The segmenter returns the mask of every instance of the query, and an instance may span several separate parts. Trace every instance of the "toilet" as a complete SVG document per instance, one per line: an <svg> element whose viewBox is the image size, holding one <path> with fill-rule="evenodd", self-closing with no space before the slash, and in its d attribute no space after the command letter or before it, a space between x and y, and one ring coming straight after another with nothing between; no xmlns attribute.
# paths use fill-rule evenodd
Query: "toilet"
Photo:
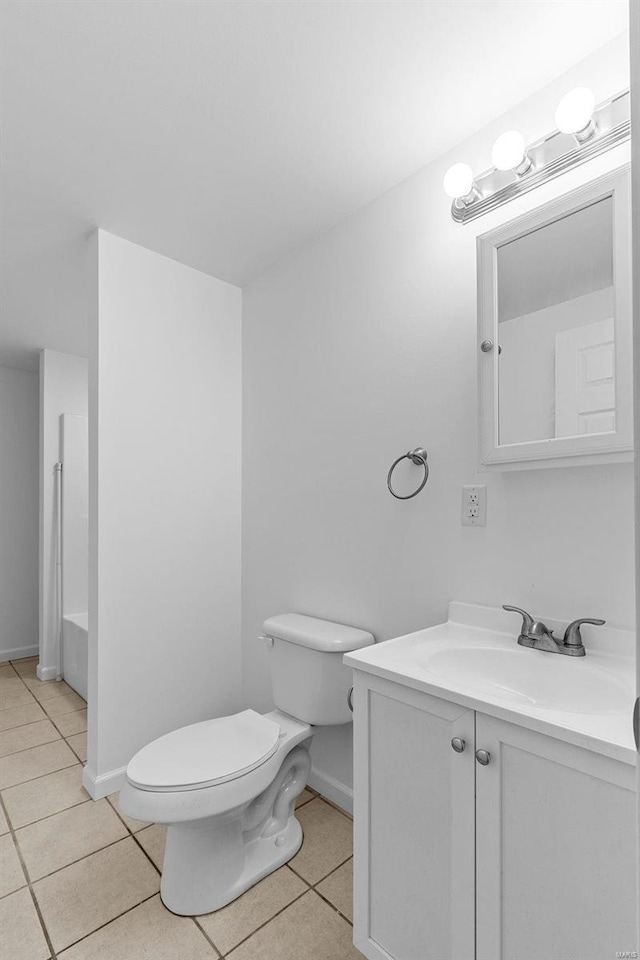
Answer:
<svg viewBox="0 0 640 960"><path fill-rule="evenodd" d="M311 765L309 749L315 726L351 723L349 696L352 671L341 663L344 653L375 643L370 632L300 614L282 614L263 622L264 639L270 649L270 669L275 710L262 715L250 709L180 728L148 744L131 759L120 795L120 807L127 816L168 826L160 893L166 908L179 915L191 916L217 911L292 858L302 844L302 830L295 816L295 801L307 783Z"/></svg>

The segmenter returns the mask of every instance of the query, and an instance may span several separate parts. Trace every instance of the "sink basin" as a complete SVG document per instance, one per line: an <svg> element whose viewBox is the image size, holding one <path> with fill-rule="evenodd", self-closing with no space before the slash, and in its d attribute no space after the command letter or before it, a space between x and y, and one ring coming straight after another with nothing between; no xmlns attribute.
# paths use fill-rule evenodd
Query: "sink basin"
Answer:
<svg viewBox="0 0 640 960"><path fill-rule="evenodd" d="M600 666L592 666L587 658L576 658L531 650L517 646L510 648L475 646L435 650L427 653L422 665L426 671L445 683L460 686L523 705L527 704L549 710L585 714L617 713L628 708L630 693L627 684Z"/></svg>
<svg viewBox="0 0 640 960"><path fill-rule="evenodd" d="M635 693L635 632L604 626L585 631L586 657L573 657L526 648L517 644L517 625L511 612L451 601L448 621L346 654L345 663L357 671L419 691L562 740L635 766L637 757L631 723ZM564 622L545 620L561 636Z"/></svg>

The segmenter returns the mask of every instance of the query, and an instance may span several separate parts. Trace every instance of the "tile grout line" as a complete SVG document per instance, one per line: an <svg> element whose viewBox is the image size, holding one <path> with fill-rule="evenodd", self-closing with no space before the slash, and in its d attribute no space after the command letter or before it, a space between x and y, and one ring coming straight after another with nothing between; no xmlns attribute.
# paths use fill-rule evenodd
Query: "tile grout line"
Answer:
<svg viewBox="0 0 640 960"><path fill-rule="evenodd" d="M353 859L353 854L352 854L340 863L314 884L311 884L292 867L290 863L284 864L290 869L292 873L306 884L310 890L315 892L329 905L353 927L353 922L343 915L337 907L323 894L316 888L334 874L349 861Z"/></svg>
<svg viewBox="0 0 640 960"><path fill-rule="evenodd" d="M321 900L322 900L336 913L351 927L353 927L353 922L347 917L324 895L314 887L312 888L313 892L317 894Z"/></svg>
<svg viewBox="0 0 640 960"><path fill-rule="evenodd" d="M79 752L75 748L69 741L69 738L63 738L68 746L76 756L81 764L82 765L86 764L86 758L83 760L80 756ZM80 734L74 734L73 736L77 736Z"/></svg>
<svg viewBox="0 0 640 960"><path fill-rule="evenodd" d="M340 814L353 823L353 816L342 809L331 801L319 795L318 794L317 799L319 799Z"/></svg>
<svg viewBox="0 0 640 960"><path fill-rule="evenodd" d="M86 940L94 934L103 929L111 923L117 920L131 912L143 904L153 899L155 897L160 895L156 892L123 911L78 939L63 947L61 952L68 950L80 943ZM55 956L52 960L56 960Z"/></svg>
<svg viewBox="0 0 640 960"><path fill-rule="evenodd" d="M162 875L162 871L157 865L151 856L138 839L136 835L130 832L130 836L145 856L149 861L161 878ZM157 824L149 824L149 826L153 826ZM127 826L125 823L125 827Z"/></svg>
<svg viewBox="0 0 640 960"><path fill-rule="evenodd" d="M50 718L43 710L43 716L38 718L35 720L30 720L6 728L0 731L0 735L14 730L20 729L25 726L28 726L46 719L50 720L53 724L53 718ZM7 711L13 709L18 709L23 706L31 706L31 704L19 704L14 707L5 708ZM0 717L4 710L4 708L0 713Z"/></svg>
<svg viewBox="0 0 640 960"><path fill-rule="evenodd" d="M207 941L213 948L218 955L219 960L223 960L223 954L209 935L204 929L200 923L198 916L194 916L190 918L192 919L196 928L200 931Z"/></svg>
<svg viewBox="0 0 640 960"><path fill-rule="evenodd" d="M335 867L331 869L329 873L315 883L310 885L314 889L338 871L342 867L346 864L353 859L353 853Z"/></svg>
<svg viewBox="0 0 640 960"><path fill-rule="evenodd" d="M139 822L145 824L136 831L133 831L130 826L126 822L125 815L110 802L109 798L115 794L110 794L101 799L105 799L129 832L131 836L135 839L136 834L141 832L151 826L158 825L153 823L149 823L145 821L137 821ZM147 857L149 856L140 843L139 845ZM158 869L153 861L151 861L156 869Z"/></svg>
<svg viewBox="0 0 640 960"><path fill-rule="evenodd" d="M313 796L294 807L294 811L300 809L316 798L316 797Z"/></svg>
<svg viewBox="0 0 640 960"><path fill-rule="evenodd" d="M96 849L85 855L67 863L38 878L31 881L34 885L59 873L67 868L78 864L92 856L102 852L130 838L125 836L118 839Z"/></svg>
<svg viewBox="0 0 640 960"><path fill-rule="evenodd" d="M288 861L285 865L296 877L302 881L311 889L313 888L311 884L302 876L297 872L295 868L291 866L291 861Z"/></svg>
<svg viewBox="0 0 640 960"><path fill-rule="evenodd" d="M56 736L49 740L34 744L31 746L16 750L6 754L0 755L0 759L7 759L10 757L16 756L36 747L45 746L51 743L55 743L58 739L65 739L60 733L56 727L54 727ZM22 729L26 726L34 725L43 722L44 718L33 722L33 724L27 724L4 731L0 731L0 738L2 734L17 729Z"/></svg>
<svg viewBox="0 0 640 960"><path fill-rule="evenodd" d="M8 665L13 671L17 677L21 677L14 665L12 661L6 661L8 662L2 664L1 666ZM14 678L9 678L12 679Z"/></svg>
<svg viewBox="0 0 640 960"><path fill-rule="evenodd" d="M34 891L26 865L19 848L15 834L2 797L0 795L0 808L3 812L9 828L9 832L26 881L26 887L28 890L48 948L50 952L50 956L49 960L56 960L56 954L47 927ZM24 889L24 886L17 889Z"/></svg>
<svg viewBox="0 0 640 960"><path fill-rule="evenodd" d="M269 918L253 930L245 937L237 943L225 954L221 956L223 960L231 956L234 951L252 937L259 931L269 924L293 905L309 893L314 891L309 885L308 888L300 893L293 899Z"/></svg>
<svg viewBox="0 0 640 960"><path fill-rule="evenodd" d="M0 793L4 793L6 791L27 783L32 783L38 780L56 773L62 772L63 770L70 769L74 766L80 765L84 765L76 758L73 763L72 763L67 766L58 768L39 775L20 782L8 785L0 788ZM52 741L49 743L54 743L57 741ZM44 744L41 746L46 746L49 744Z"/></svg>
<svg viewBox="0 0 640 960"><path fill-rule="evenodd" d="M61 772L61 770L68 769L79 764L83 766L82 762L78 761L77 756L69 745L69 749L73 754L73 762L69 763L62 767L40 774L36 777L31 777L25 780L3 786L0 786L0 792L28 783L31 783L53 773ZM50 741L50 743L55 743L58 741ZM50 744L44 744L40 746L47 746ZM59 738L63 740L66 742L65 738ZM33 749L38 749L34 747Z"/></svg>
<svg viewBox="0 0 640 960"><path fill-rule="evenodd" d="M78 710L72 711L67 714L60 714L55 717L47 717L50 721L56 728L60 734L64 739L67 739L67 736L74 736L80 733L87 733L87 728L83 731L78 731L74 734L64 735L55 721L61 717L67 717L74 713L80 713L86 710L88 708L86 706Z"/></svg>
<svg viewBox="0 0 640 960"><path fill-rule="evenodd" d="M83 710L87 709L87 706L81 707L77 707L63 713L59 713L54 715L50 715L46 713L46 709L43 705L47 703L57 702L55 698L52 698L41 702L36 700L36 701L45 711L47 718L53 722L56 717L68 716L73 713L80 712Z"/></svg>
<svg viewBox="0 0 640 960"><path fill-rule="evenodd" d="M329 877L351 860L353 859L353 855L351 852L348 857L340 862L337 866L332 867L330 871L314 883L309 883L309 881L291 865L291 860L288 861L283 865L290 868L288 869L297 876L299 880L303 880L311 890L315 890L315 889L319 883L323 883Z"/></svg>
<svg viewBox="0 0 640 960"><path fill-rule="evenodd" d="M13 828L16 833L33 826L38 823L43 822L69 810L72 810L89 802L93 799L87 795L87 798L62 809L46 815L40 818ZM63 768L66 769L73 769L71 768Z"/></svg>
<svg viewBox="0 0 640 960"><path fill-rule="evenodd" d="M303 891L292 900L256 928L249 934L233 946L227 954L222 955L222 959L231 958L234 951L240 946L256 934L260 930L269 924L292 906L303 897L312 892L316 893L328 906L353 928L353 923L338 910L335 905L320 893L302 877L290 868L295 875L307 885L307 889ZM319 881L320 884L353 857L350 857L342 863Z"/></svg>

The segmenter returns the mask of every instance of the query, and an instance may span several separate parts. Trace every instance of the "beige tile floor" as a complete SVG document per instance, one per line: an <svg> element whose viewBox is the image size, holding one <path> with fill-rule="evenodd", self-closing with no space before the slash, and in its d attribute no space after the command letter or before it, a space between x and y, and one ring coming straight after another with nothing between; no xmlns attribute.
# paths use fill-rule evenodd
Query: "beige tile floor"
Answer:
<svg viewBox="0 0 640 960"><path fill-rule="evenodd" d="M296 802L305 837L302 848L291 861L227 907L215 913L193 919L176 917L163 907L159 895L165 828L130 819L119 811L117 795L93 803L81 784L82 765L86 758L86 703L64 683L41 683L35 676L35 658L0 665L0 960L212 960L362 960L352 943L352 820L308 789Z"/></svg>

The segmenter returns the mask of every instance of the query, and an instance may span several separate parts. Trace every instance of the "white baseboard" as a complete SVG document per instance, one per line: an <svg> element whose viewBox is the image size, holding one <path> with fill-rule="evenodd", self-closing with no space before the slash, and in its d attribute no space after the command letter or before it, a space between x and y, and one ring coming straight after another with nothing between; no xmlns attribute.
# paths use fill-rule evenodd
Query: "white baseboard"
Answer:
<svg viewBox="0 0 640 960"><path fill-rule="evenodd" d="M16 660L33 657L39 655L39 649L38 644L34 646L13 648L5 650L0 650L0 660L5 661L12 660Z"/></svg>
<svg viewBox="0 0 640 960"><path fill-rule="evenodd" d="M101 799L115 792L119 791L125 781L126 767L123 767L98 776L97 777L88 766L84 766L82 778L83 785L91 797L95 800Z"/></svg>
<svg viewBox="0 0 640 960"><path fill-rule="evenodd" d="M331 776L312 767L308 782L309 786L316 791L346 812L353 816L353 790Z"/></svg>
<svg viewBox="0 0 640 960"><path fill-rule="evenodd" d="M58 672L56 666L45 667L38 664L36 671L37 678L43 681L58 680Z"/></svg>

